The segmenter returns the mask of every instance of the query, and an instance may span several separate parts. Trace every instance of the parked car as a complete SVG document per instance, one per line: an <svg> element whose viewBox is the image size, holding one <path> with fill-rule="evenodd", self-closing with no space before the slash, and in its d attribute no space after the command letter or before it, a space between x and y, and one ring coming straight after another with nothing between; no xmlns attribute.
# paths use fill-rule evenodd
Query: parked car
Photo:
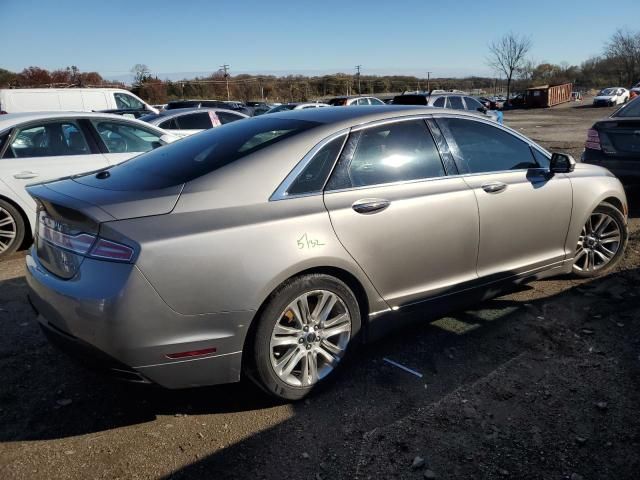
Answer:
<svg viewBox="0 0 640 480"><path fill-rule="evenodd" d="M288 103L282 104L275 106L266 112L269 114L293 110L301 110L308 109L329 107L330 105L324 103L312 102L294 102L292 103Z"/></svg>
<svg viewBox="0 0 640 480"><path fill-rule="evenodd" d="M331 99L325 103L329 104L331 106L352 106L356 105L360 106L367 105L386 105L383 101L375 97L371 96L340 96Z"/></svg>
<svg viewBox="0 0 640 480"><path fill-rule="evenodd" d="M609 117L594 124L588 132L582 159L582 162L606 167L626 185L640 185L640 97L637 98L619 108Z"/></svg>
<svg viewBox="0 0 640 480"><path fill-rule="evenodd" d="M0 259L4 258L30 239L36 223L36 204L24 188L29 184L105 168L178 139L162 130L139 121L106 114L74 112L51 112L47 113L28 113L10 114L0 117Z"/></svg>
<svg viewBox="0 0 640 480"><path fill-rule="evenodd" d="M485 115L494 121L498 121L498 116L496 112L489 109L478 100L472 97L453 94L430 95L424 94L412 94L408 95L400 95L393 98L393 105L418 105L469 111Z"/></svg>
<svg viewBox="0 0 640 480"><path fill-rule="evenodd" d="M568 154L551 154L520 133L468 112L399 106L364 108L317 108L266 115L209 130L97 173L27 188L40 205L37 241L26 258L29 297L48 336L71 351L101 359L112 372L136 382L153 382L172 389L238 381L243 371L269 393L284 399L300 399L331 377L344 358L359 342L381 337L386 329L401 325L415 308L436 316L464 301L497 295L501 285L570 272L585 278L608 273L622 257L627 239L627 203L621 183L605 169L575 162Z"/></svg>
<svg viewBox="0 0 640 480"><path fill-rule="evenodd" d="M251 117L253 114L253 110L247 107L240 102L228 102L217 100L199 100L184 100L172 101L167 104L166 110L180 109L185 108L211 108L233 110Z"/></svg>
<svg viewBox="0 0 640 480"><path fill-rule="evenodd" d="M204 108L192 108L172 109L164 111L158 114L152 114L141 117L140 120L158 127L179 137L184 137L228 123L247 118L250 118L247 115L227 109Z"/></svg>
<svg viewBox="0 0 640 480"><path fill-rule="evenodd" d="M613 106L623 104L627 102L629 98L629 91L624 88L617 87L613 88L606 88L600 91L597 96L593 100L593 106Z"/></svg>
<svg viewBox="0 0 640 480"><path fill-rule="evenodd" d="M268 112L272 108L277 105L261 101L251 101L247 102L247 106L253 109L253 115L256 116L261 115Z"/></svg>
<svg viewBox="0 0 640 480"><path fill-rule="evenodd" d="M106 88L28 88L26 89L0 89L0 113L40 112L47 111L97 111L110 109L125 110L146 110L157 114L158 110L148 104L132 93L122 89Z"/></svg>

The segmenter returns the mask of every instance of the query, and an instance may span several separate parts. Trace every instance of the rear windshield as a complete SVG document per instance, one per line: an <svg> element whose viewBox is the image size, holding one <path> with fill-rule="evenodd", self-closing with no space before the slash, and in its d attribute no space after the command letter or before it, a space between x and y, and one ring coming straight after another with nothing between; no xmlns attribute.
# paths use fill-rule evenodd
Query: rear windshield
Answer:
<svg viewBox="0 0 640 480"><path fill-rule="evenodd" d="M293 110L294 109L296 105L294 104L284 104L271 108L268 113L275 113L284 111Z"/></svg>
<svg viewBox="0 0 640 480"><path fill-rule="evenodd" d="M139 120L146 122L150 122L159 118L163 116L162 115L153 113L145 115L139 117Z"/></svg>
<svg viewBox="0 0 640 480"><path fill-rule="evenodd" d="M393 102L394 105L427 105L427 97L424 95L402 95L394 97Z"/></svg>
<svg viewBox="0 0 640 480"><path fill-rule="evenodd" d="M618 110L612 117L640 117L640 96Z"/></svg>
<svg viewBox="0 0 640 480"><path fill-rule="evenodd" d="M81 183L112 190L147 190L167 188L187 182L216 170L239 159L320 124L316 122L268 117L260 117L246 121L235 122L194 135L136 157L109 169L111 175L104 179L96 178L95 173L82 177Z"/></svg>
<svg viewBox="0 0 640 480"><path fill-rule="evenodd" d="M202 103L199 101L173 101L175 102L170 102L168 103L166 108L167 110L171 109L188 108L197 107Z"/></svg>

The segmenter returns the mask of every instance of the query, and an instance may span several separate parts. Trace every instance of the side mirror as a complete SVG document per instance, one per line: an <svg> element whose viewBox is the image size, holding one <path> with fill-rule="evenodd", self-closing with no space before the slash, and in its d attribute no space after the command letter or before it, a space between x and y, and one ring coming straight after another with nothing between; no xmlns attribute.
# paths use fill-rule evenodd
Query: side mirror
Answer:
<svg viewBox="0 0 640 480"><path fill-rule="evenodd" d="M550 162L550 172L555 173L568 173L573 172L575 168L576 162L571 155L563 153L557 153L553 152Z"/></svg>
<svg viewBox="0 0 640 480"><path fill-rule="evenodd" d="M478 111L484 114L485 113L487 112L487 108L485 107L478 107L477 110Z"/></svg>

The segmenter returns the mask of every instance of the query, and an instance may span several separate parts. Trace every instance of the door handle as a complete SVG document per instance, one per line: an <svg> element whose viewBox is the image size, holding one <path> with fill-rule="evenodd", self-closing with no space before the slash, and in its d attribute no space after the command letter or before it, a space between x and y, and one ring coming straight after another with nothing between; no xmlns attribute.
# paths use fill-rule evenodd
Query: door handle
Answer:
<svg viewBox="0 0 640 480"><path fill-rule="evenodd" d="M483 183L482 187L485 192L492 193L498 193L503 191L507 188L507 184L500 182L492 182L484 184Z"/></svg>
<svg viewBox="0 0 640 480"><path fill-rule="evenodd" d="M14 179L30 179L38 177L40 175L37 173L28 171L24 171L13 175Z"/></svg>
<svg viewBox="0 0 640 480"><path fill-rule="evenodd" d="M352 209L358 213L363 214L370 214L379 212L385 210L389 206L391 202L385 199L379 199L370 198L366 199L362 199L357 201L352 205Z"/></svg>

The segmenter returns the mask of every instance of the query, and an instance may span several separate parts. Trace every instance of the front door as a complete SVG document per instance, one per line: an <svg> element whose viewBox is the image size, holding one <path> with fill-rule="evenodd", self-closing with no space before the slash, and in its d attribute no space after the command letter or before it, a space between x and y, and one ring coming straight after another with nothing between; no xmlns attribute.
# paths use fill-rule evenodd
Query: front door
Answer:
<svg viewBox="0 0 640 480"><path fill-rule="evenodd" d="M478 273L479 277L504 276L521 273L563 261L566 253L564 248L572 207L572 191L569 179L563 174L549 175L548 170L548 159L522 139L506 130L485 122L468 118L438 118L438 124L443 132L465 182L473 189L477 199L480 218L480 242L478 258Z"/></svg>
<svg viewBox="0 0 640 480"><path fill-rule="evenodd" d="M476 201L473 193L462 178L448 177L433 139L424 121L419 119L374 125L351 134L325 190L324 200L338 238L367 275L385 300L393 307L409 304L430 296L447 293L458 284L476 279L476 265L478 241L478 217Z"/></svg>

